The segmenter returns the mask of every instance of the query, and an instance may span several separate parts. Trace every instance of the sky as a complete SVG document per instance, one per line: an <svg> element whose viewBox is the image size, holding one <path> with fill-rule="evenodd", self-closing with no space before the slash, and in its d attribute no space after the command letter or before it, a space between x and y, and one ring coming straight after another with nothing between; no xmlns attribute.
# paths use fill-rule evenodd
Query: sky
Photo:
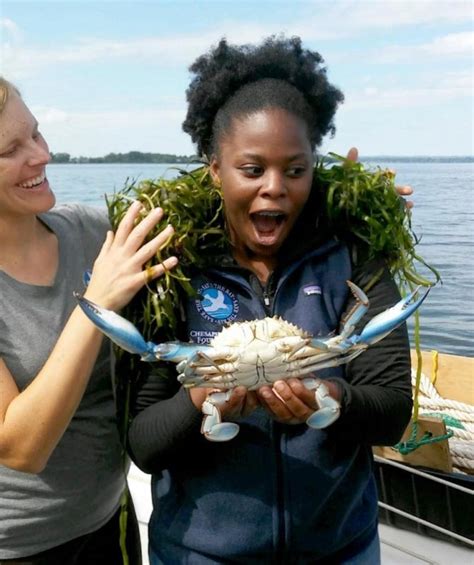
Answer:
<svg viewBox="0 0 474 565"><path fill-rule="evenodd" d="M38 120L52 152L66 152L74 156L101 156L113 152L138 151L190 155L196 151L181 125L186 113L185 92L191 78L188 66L222 37L235 44L255 43L272 34L298 35L306 47L323 55L329 80L344 92L346 102L336 111L336 135L324 141L320 152L346 153L351 146L357 146L362 155L474 155L473 146L473 2L469 0L251 0L158 0L138 1L0 0L0 73L17 85Z"/></svg>

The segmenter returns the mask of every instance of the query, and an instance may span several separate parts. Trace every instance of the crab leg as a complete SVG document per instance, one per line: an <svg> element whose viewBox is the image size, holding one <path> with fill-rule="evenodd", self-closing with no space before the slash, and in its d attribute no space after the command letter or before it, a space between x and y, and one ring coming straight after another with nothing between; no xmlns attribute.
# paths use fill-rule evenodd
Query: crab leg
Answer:
<svg viewBox="0 0 474 565"><path fill-rule="evenodd" d="M218 407L228 401L233 391L226 392L211 392L207 397L202 406L202 412L204 415L201 428L201 432L208 440L218 442L228 441L234 438L239 432L239 425L232 422L223 422L220 411Z"/></svg>
<svg viewBox="0 0 474 565"><path fill-rule="evenodd" d="M368 310L369 305L369 301L365 293L356 285L352 282L348 280L347 283L352 294L356 300L356 304L352 308L344 317L342 321L343 323L342 331L340 337L344 339L353 333L355 327Z"/></svg>
<svg viewBox="0 0 474 565"><path fill-rule="evenodd" d="M121 316L112 311L108 310L97 305L76 293L75 294L79 305L87 317L106 335L116 344L126 351L135 354L139 354L142 360L150 362L162 360L166 361L179 362L186 359L194 353L197 349L202 350L207 348L193 344L175 341L163 343L158 345L151 342L147 342L141 334L133 324Z"/></svg>
<svg viewBox="0 0 474 565"><path fill-rule="evenodd" d="M426 298L431 288L429 286L420 298L416 299L419 293L421 287L419 285L415 290L392 307L379 314L369 321L362 331L360 335L353 336L347 340L353 344L364 344L371 345L381 340L410 317L421 305Z"/></svg>
<svg viewBox="0 0 474 565"><path fill-rule="evenodd" d="M320 379L312 377L314 378L305 378L302 382L308 390L315 390L315 398L318 405L319 409L312 414L306 421L307 425L312 428L319 429L325 428L337 420L340 414L340 404L337 400L330 396L327 386Z"/></svg>
<svg viewBox="0 0 474 565"><path fill-rule="evenodd" d="M362 345L354 350L349 350L345 355L343 352L337 355L337 356L333 353L322 358L319 355L313 358L308 357L299 361L290 362L286 365L286 369L288 377L296 376L296 377L316 371L328 368L336 367L348 363L357 357L367 349L368 345Z"/></svg>
<svg viewBox="0 0 474 565"><path fill-rule="evenodd" d="M418 309L426 298L431 287L428 287L425 292L420 298L416 299L421 287L417 287L414 291L390 308L382 312L370 320L359 335L350 335L354 328L355 323L360 320L366 309L365 305L356 306L355 309L347 320L345 325L341 334L328 340L317 338L309 340L308 346L313 347L318 351L325 351L328 353L338 353L342 355L347 351L355 347L357 348L357 352L356 356L369 346L381 340L403 323ZM355 357L351 356L349 358L343 357L342 363L349 361ZM321 368L335 365L325 365L317 368ZM341 361L335 364L340 365Z"/></svg>

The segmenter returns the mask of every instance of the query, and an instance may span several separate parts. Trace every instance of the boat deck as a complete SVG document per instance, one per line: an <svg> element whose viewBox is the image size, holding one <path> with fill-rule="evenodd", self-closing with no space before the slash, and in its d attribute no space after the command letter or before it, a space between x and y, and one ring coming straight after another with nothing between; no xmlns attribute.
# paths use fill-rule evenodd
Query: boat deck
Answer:
<svg viewBox="0 0 474 565"><path fill-rule="evenodd" d="M420 565L424 564L439 565L474 565L474 551L459 544L441 541L436 539L390 526L381 524L379 530L381 541L383 565ZM147 526L152 507L150 489L150 477L142 472L136 467L132 465L129 474L129 484L140 525L143 555L143 565L148 565L147 552Z"/></svg>

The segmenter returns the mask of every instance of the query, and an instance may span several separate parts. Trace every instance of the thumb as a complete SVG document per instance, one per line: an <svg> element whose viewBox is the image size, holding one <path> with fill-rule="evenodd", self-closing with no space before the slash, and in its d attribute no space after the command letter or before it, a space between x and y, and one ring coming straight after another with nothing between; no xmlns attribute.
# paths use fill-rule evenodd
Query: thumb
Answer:
<svg viewBox="0 0 474 565"><path fill-rule="evenodd" d="M348 160L355 162L358 160L358 150L356 147L352 147L348 152L346 158Z"/></svg>

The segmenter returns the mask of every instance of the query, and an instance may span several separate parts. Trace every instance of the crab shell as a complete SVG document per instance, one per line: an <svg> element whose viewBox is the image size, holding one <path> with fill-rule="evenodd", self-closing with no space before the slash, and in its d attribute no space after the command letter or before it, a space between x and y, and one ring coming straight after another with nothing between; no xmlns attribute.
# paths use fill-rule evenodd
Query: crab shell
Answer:
<svg viewBox="0 0 474 565"><path fill-rule="evenodd" d="M277 316L262 319L242 322L236 322L229 326L222 329L220 333L215 336L211 342L211 346L218 348L227 347L243 347L252 346L255 348L259 347L258 342L262 342L267 344L279 338L296 337L302 339L306 339L311 336L295 325Z"/></svg>
<svg viewBox="0 0 474 565"><path fill-rule="evenodd" d="M183 371L178 378L186 386L210 386L224 389L244 386L251 391L265 385L272 384L278 380L308 372L304 370L305 359L317 355L320 359L334 356L334 352L328 353L327 348L319 349L310 345L311 336L293 324L278 317L235 323L224 329L212 339L209 350L197 352L195 358L188 360L178 367L178 372Z"/></svg>

